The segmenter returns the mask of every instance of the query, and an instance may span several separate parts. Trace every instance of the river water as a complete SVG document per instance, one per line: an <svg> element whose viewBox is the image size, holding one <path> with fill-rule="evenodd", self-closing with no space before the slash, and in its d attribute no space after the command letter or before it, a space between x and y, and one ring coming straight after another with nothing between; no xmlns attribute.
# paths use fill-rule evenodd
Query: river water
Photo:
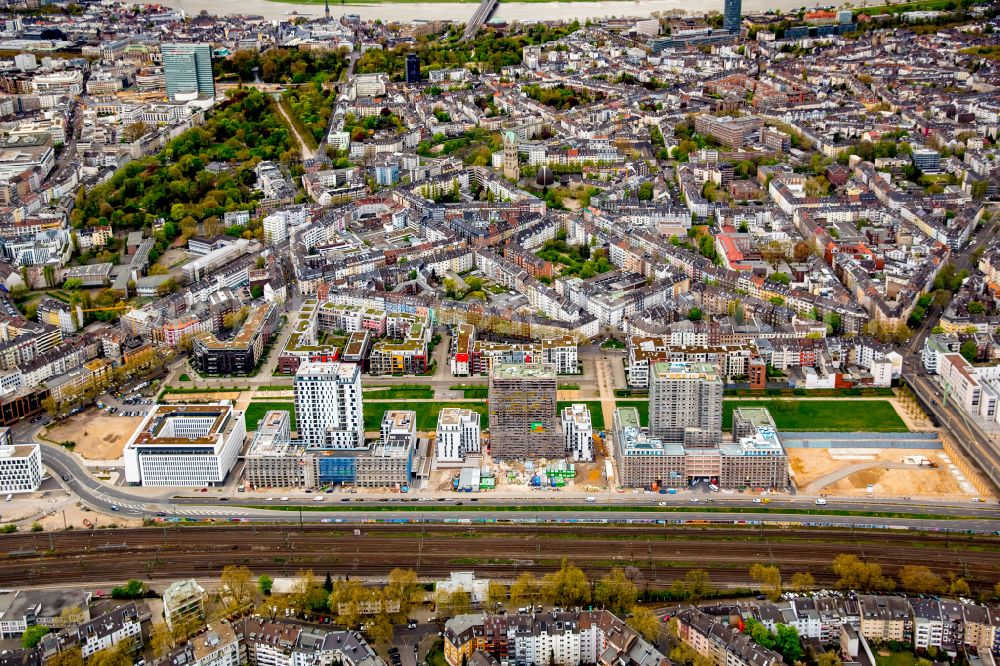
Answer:
<svg viewBox="0 0 1000 666"><path fill-rule="evenodd" d="M493 17L509 21L562 20L631 16L646 17L652 12L679 9L698 14L713 10L722 12L723 0L602 0L578 2L501 2ZM475 0L449 3L385 3L366 5L340 5L337 0L331 0L331 13L335 18L347 13L360 15L365 20L404 21L419 19L438 19L465 22L470 18L478 5ZM185 10L188 15L197 15L202 9L216 15L242 14L263 16L272 20L287 19L292 11L311 17L323 16L323 4L304 4L277 2L266 0L158 0L160 4ZM743 0L743 13L758 13L769 9L786 10L815 5L815 0Z"/></svg>

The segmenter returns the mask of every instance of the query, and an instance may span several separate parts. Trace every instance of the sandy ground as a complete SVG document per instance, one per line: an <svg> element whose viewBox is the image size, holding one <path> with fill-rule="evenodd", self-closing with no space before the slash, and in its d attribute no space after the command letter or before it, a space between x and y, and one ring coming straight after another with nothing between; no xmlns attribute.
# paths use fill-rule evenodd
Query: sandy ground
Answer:
<svg viewBox="0 0 1000 666"><path fill-rule="evenodd" d="M92 410L88 410L64 421L57 426L48 430L47 437L57 442L69 440L77 443L73 452L84 458L92 460L114 460L122 456L124 446L144 417L128 417L101 415L95 414Z"/></svg>
<svg viewBox="0 0 1000 666"><path fill-rule="evenodd" d="M788 452L797 487L804 488L814 480L834 471L859 463L870 462L899 463L905 456L921 456L939 464L939 468L887 469L872 468L858 471L825 487L823 493L839 495L866 495L868 485L872 485L874 496L938 496L967 494L960 487L957 480L940 456L943 452L939 450L917 449L882 449L862 450L789 448Z"/></svg>
<svg viewBox="0 0 1000 666"><path fill-rule="evenodd" d="M931 431L935 430L933 424L922 409L911 400L904 400L898 397L889 399L889 401L897 413L911 431Z"/></svg>
<svg viewBox="0 0 1000 666"><path fill-rule="evenodd" d="M163 396L162 402L173 403L200 402L227 400L237 401L241 397L241 392L237 391L227 391L219 392L209 391L211 392L189 393L171 393Z"/></svg>
<svg viewBox="0 0 1000 666"><path fill-rule="evenodd" d="M88 520L96 527L106 527L112 525L116 525L120 527L142 527L142 520L128 519L122 516L107 515L92 511L85 511L75 504L69 504L63 508L55 510L39 521L43 528L47 531L61 530L66 526L70 526L76 529L89 529L83 520Z"/></svg>

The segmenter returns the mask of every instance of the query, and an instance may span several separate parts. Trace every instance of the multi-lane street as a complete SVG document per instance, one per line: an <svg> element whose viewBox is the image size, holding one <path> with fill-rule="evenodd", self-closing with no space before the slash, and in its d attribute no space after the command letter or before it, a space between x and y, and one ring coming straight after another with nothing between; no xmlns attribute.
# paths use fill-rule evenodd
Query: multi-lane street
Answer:
<svg viewBox="0 0 1000 666"><path fill-rule="evenodd" d="M200 496L181 489L172 495L158 498L101 483L83 469L72 454L56 446L43 444L43 455L48 465L85 504L99 511L111 512L113 506L126 515L174 518L189 517L297 522L386 520L397 519L478 519L502 514L489 511L489 507L503 507L503 517L564 520L597 517L613 520L751 520L765 522L818 522L834 524L872 524L985 531L1000 531L999 507L982 503L941 502L862 498L829 499L822 515L807 515L799 512L817 509L813 498L775 497L765 506L746 496L709 493L681 496L623 493L604 495L590 508L581 496L543 494L527 497L454 497L433 499L399 495L388 498L362 497L340 493L325 495L323 507L316 507L315 495L289 496L288 502L274 501L274 509L266 508L266 499L258 495ZM544 511L537 508L551 505L562 506L569 510ZM511 511L511 506L523 506L523 510Z"/></svg>

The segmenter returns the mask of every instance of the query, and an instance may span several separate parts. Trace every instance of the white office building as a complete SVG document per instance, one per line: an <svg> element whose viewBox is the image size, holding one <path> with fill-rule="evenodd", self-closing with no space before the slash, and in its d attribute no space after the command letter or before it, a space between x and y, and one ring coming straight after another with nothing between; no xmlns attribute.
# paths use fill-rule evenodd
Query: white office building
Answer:
<svg viewBox="0 0 1000 666"><path fill-rule="evenodd" d="M38 489L43 473L40 448L37 444L25 445L14 445L9 428L3 427L0 431L0 494L32 492Z"/></svg>
<svg viewBox="0 0 1000 666"><path fill-rule="evenodd" d="M348 449L359 448L364 442L364 423L362 401L361 370L358 364L334 362L304 362L299 367L294 380L296 419L298 436L308 449Z"/></svg>
<svg viewBox="0 0 1000 666"><path fill-rule="evenodd" d="M449 407L441 409L438 419L435 448L435 459L437 463L462 463L468 454L479 454L481 449L481 431L480 414L474 410Z"/></svg>
<svg viewBox="0 0 1000 666"><path fill-rule="evenodd" d="M129 484L160 487L169 486L208 486L221 485L236 462L246 436L244 414L225 404L202 405L157 405L147 415L125 447L125 466L126 480Z"/></svg>
<svg viewBox="0 0 1000 666"><path fill-rule="evenodd" d="M592 461L594 457L593 444L593 428L589 408L584 404L574 404L564 408L561 417L565 439L567 456L571 456L575 462L581 462Z"/></svg>

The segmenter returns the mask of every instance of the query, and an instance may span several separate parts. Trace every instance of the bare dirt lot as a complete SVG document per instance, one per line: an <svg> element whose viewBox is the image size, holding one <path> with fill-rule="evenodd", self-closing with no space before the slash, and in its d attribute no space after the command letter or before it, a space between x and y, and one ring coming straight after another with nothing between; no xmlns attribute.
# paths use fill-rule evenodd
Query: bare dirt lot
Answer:
<svg viewBox="0 0 1000 666"><path fill-rule="evenodd" d="M143 417L126 417L95 414L91 409L67 420L48 430L47 436L54 441L75 441L74 453L91 460L112 460L122 457L124 445L141 421Z"/></svg>
<svg viewBox="0 0 1000 666"><path fill-rule="evenodd" d="M871 496L964 496L970 492L961 488L958 480L941 457L942 451L925 449L816 449L790 448L788 452L797 487L811 492L850 496L868 495L868 486L872 486ZM922 467L917 465L902 465L901 461L908 457L921 457L938 464L937 468ZM836 478L836 473L867 465L871 466L856 470L840 478ZM884 462L885 467L877 465Z"/></svg>

